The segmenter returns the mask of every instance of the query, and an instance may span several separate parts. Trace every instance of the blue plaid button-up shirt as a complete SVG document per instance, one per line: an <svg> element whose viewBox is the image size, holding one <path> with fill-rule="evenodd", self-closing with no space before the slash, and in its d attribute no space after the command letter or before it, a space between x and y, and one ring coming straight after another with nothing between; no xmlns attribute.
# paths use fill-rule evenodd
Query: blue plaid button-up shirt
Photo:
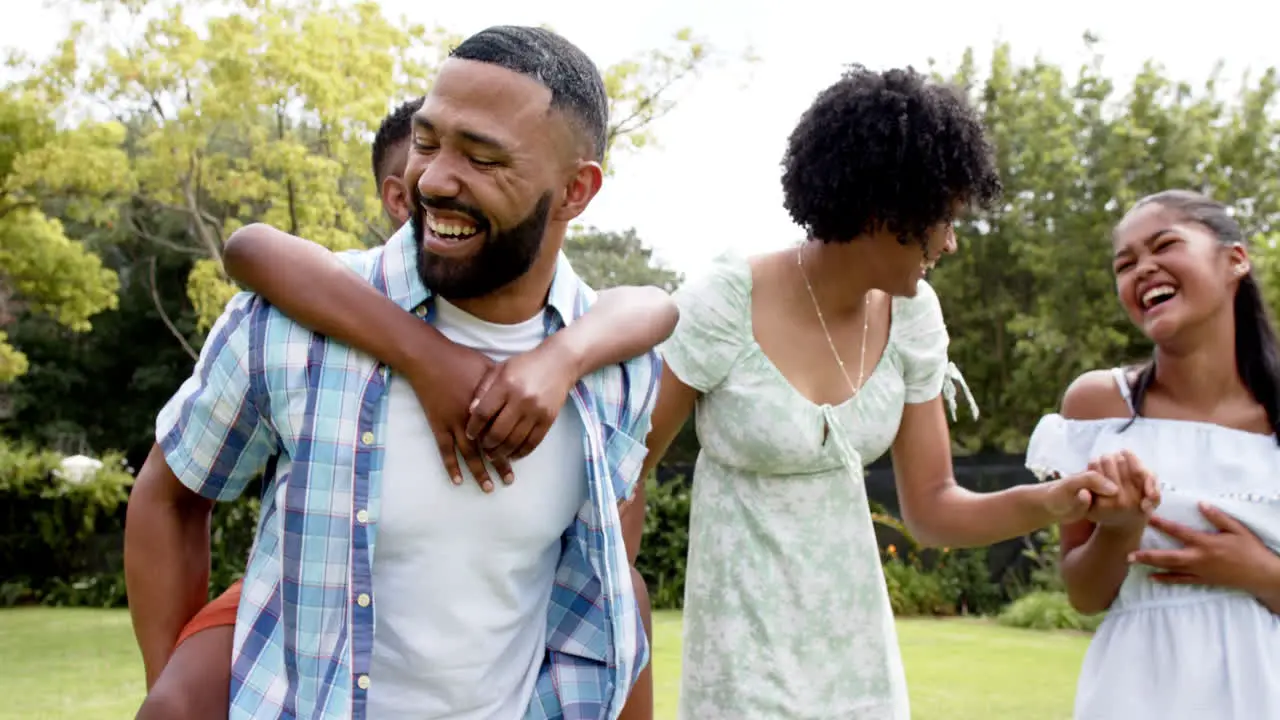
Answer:
<svg viewBox="0 0 1280 720"><path fill-rule="evenodd" d="M368 355L308 331L256 296L243 293L233 299L212 330L193 373L158 415L157 438L176 477L198 494L215 500L233 500L275 458L274 474L266 479L257 537L248 562L236 626L229 718L365 719L367 691L379 679L369 676L378 595L372 582L390 371ZM547 619L547 651L526 719L615 719L648 655L621 534L617 503L630 495L639 477L660 371L660 359L654 352L594 373L579 381L570 397L583 419L589 498L565 533ZM417 250L408 224L382 248L340 255L348 265L401 307L430 317L430 294L416 273ZM548 335L585 313L596 297L561 255L545 313Z"/></svg>

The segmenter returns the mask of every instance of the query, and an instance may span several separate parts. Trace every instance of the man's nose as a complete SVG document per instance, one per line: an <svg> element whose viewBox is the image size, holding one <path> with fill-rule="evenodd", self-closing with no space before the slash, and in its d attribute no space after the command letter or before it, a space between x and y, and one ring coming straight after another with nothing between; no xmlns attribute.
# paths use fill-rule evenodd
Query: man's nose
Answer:
<svg viewBox="0 0 1280 720"><path fill-rule="evenodd" d="M424 169L417 181L417 188L420 197L456 197L460 192L461 184L457 170L457 164L448 153L441 152L434 157L427 160Z"/></svg>

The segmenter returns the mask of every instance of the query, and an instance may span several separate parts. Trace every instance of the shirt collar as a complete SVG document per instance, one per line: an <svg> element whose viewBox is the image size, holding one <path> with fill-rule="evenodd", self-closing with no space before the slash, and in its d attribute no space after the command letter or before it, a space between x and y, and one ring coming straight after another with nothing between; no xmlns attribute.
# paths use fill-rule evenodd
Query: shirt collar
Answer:
<svg viewBox="0 0 1280 720"><path fill-rule="evenodd" d="M403 309L410 312L425 304L432 297L432 293L422 281L418 271L418 250L411 221L405 223L387 242L383 249L382 262L383 290L390 299ZM583 283L572 267L564 251L559 251L556 269L548 296L547 307L556 314L563 325L567 326L580 315L578 302Z"/></svg>

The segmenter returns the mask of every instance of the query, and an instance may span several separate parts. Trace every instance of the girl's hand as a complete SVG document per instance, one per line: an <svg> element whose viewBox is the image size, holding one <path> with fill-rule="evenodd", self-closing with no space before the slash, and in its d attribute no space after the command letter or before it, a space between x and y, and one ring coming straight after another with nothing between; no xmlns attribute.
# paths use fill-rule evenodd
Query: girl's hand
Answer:
<svg viewBox="0 0 1280 720"><path fill-rule="evenodd" d="M1215 586L1239 589L1248 592L1268 604L1277 600L1277 588L1280 584L1280 557L1239 521L1222 511L1205 503L1200 503L1200 510L1203 516L1217 528L1218 532L1201 532L1159 517L1151 517L1150 525L1183 544L1182 548L1170 550L1139 550L1130 554L1128 561L1153 567L1160 571L1152 575L1153 580L1166 584Z"/></svg>

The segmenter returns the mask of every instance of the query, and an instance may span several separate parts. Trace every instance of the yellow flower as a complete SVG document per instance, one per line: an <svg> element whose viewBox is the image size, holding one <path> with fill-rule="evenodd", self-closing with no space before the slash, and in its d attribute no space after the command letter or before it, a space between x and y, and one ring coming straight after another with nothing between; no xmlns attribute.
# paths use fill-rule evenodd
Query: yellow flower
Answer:
<svg viewBox="0 0 1280 720"><path fill-rule="evenodd" d="M888 555L895 557L897 556L896 545L890 544L887 549Z"/></svg>

